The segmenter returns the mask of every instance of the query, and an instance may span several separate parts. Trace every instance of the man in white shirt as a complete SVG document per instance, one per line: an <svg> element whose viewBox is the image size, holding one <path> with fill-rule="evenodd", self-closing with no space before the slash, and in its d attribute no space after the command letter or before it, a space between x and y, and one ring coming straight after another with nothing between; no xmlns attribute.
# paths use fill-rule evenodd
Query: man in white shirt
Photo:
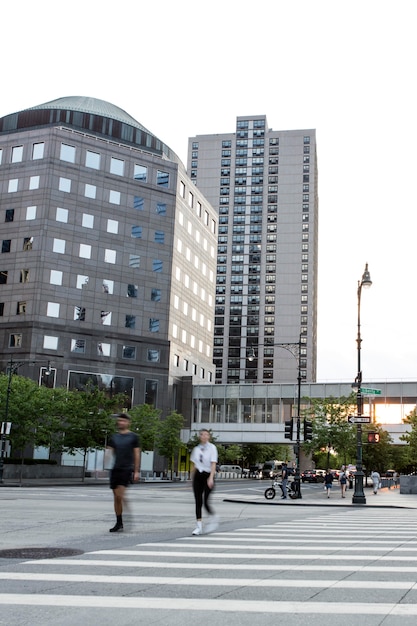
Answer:
<svg viewBox="0 0 417 626"><path fill-rule="evenodd" d="M206 429L202 429L199 433L200 444L192 450L190 460L194 464L192 472L192 482L195 501L195 506L197 523L192 535L200 535L203 533L202 518L202 507L204 506L210 516L206 529L207 533L214 531L218 526L218 519L208 502L210 494L214 486L214 479L218 458L218 454L216 446L209 441L210 437L210 432Z"/></svg>

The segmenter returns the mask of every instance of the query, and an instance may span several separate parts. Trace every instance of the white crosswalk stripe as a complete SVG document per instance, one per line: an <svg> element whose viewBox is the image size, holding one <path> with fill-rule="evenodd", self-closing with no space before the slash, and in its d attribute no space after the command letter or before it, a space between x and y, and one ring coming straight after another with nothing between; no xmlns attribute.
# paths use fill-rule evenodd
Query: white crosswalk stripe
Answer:
<svg viewBox="0 0 417 626"><path fill-rule="evenodd" d="M14 605L34 607L45 607L106 609L111 612L123 608L127 621L114 621L116 625L133 623L132 612L138 609L160 616L160 624L176 624L172 611L190 619L183 624L191 624L197 613L205 612L207 616L229 614L223 620L229 624L232 614L251 614L253 624L263 624L268 614L300 615L300 625L306 615L331 616L334 624L345 625L348 616L380 616L378 623L386 616L417 620L417 536L414 510L373 510L359 509L320 515L315 514L298 521L282 522L194 537L185 537L174 541L150 542L123 549L96 550L77 557L25 561L0 573L0 606ZM34 592L27 594L28 585L33 585Z"/></svg>

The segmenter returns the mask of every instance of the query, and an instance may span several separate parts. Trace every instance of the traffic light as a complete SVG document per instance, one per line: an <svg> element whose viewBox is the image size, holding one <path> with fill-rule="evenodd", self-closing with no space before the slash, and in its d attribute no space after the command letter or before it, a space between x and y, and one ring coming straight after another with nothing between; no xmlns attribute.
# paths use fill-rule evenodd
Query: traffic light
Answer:
<svg viewBox="0 0 417 626"><path fill-rule="evenodd" d="M369 443L379 443L380 441L380 434L376 432L368 432L367 436L368 442Z"/></svg>
<svg viewBox="0 0 417 626"><path fill-rule="evenodd" d="M291 418L290 420L286 420L285 423L285 433L284 435L285 439L289 439L292 440L293 438L293 419Z"/></svg>
<svg viewBox="0 0 417 626"><path fill-rule="evenodd" d="M311 441L313 437L313 426L312 421L305 419L304 420L304 441Z"/></svg>

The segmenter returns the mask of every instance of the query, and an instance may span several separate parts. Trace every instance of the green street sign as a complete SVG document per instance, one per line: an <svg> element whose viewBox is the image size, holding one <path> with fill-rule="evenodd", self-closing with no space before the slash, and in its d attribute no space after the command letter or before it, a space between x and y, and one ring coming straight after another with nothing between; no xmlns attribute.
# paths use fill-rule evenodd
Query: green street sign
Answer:
<svg viewBox="0 0 417 626"><path fill-rule="evenodd" d="M363 394L376 395L381 395L381 391L380 389L368 388L364 387L366 388L360 388L360 392Z"/></svg>

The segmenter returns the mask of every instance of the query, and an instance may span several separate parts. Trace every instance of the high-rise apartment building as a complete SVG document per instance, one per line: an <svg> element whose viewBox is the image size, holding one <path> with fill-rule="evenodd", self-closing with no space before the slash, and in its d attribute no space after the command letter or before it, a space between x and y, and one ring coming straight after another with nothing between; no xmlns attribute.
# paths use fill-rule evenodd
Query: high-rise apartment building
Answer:
<svg viewBox="0 0 417 626"><path fill-rule="evenodd" d="M302 380L313 382L316 378L317 275L318 238L318 203L316 137L315 130L274 131L268 127L265 115L237 117L236 132L228 134L198 135L189 139L187 168L192 181L218 211L219 219L214 344L214 360L216 367L216 383L275 382L294 381L298 356ZM285 348L281 344L299 344Z"/></svg>
<svg viewBox="0 0 417 626"><path fill-rule="evenodd" d="M215 382L212 350L217 246L217 213L193 184L176 154L126 112L109 103L90 98L69 96L0 118L0 366L4 372L10 364L22 365L18 372L41 380L49 361L54 376L47 376L48 383L82 389L90 380L112 393L125 391L128 405L150 403L165 412L174 409L187 413L191 406L191 391L184 389L183 382Z"/></svg>

